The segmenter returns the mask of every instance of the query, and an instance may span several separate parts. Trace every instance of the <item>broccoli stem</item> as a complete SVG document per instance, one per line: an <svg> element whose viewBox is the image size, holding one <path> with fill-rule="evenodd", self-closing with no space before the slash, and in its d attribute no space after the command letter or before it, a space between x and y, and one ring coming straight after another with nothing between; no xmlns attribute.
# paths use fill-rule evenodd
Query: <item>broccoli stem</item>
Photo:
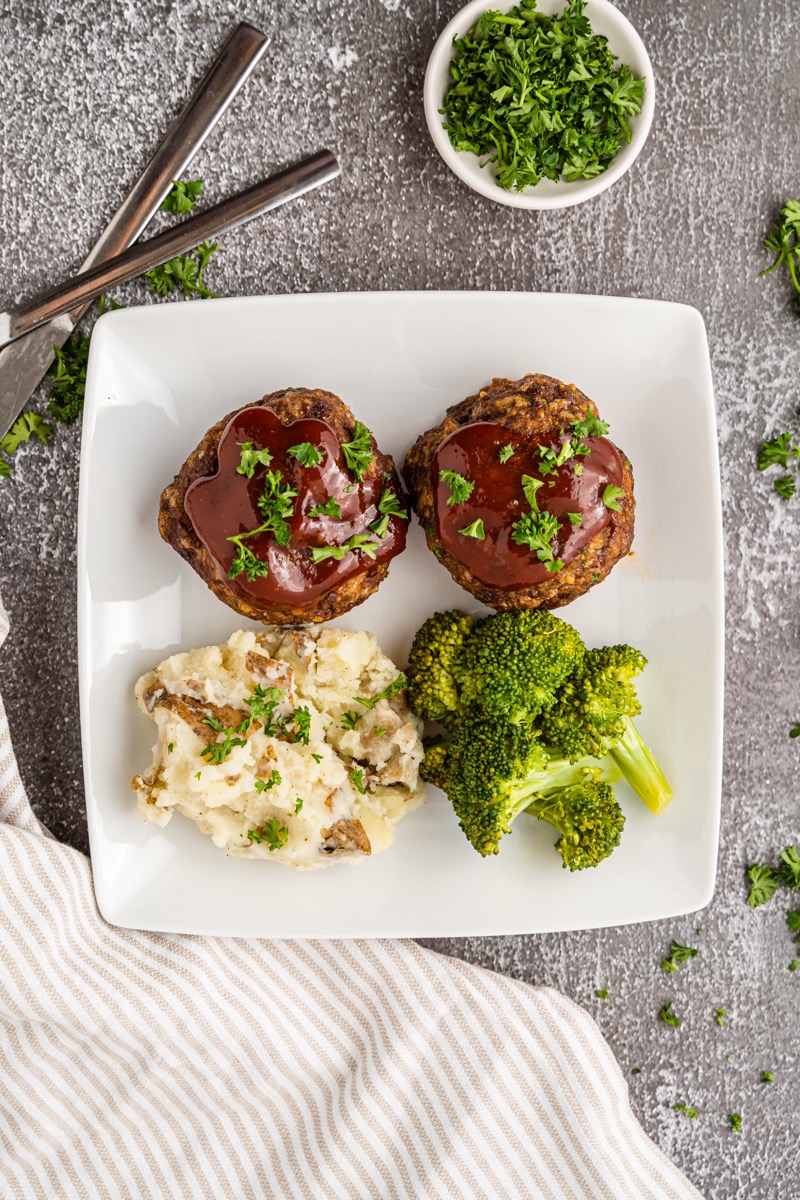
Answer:
<svg viewBox="0 0 800 1200"><path fill-rule="evenodd" d="M623 736L609 751L621 770L624 777L636 793L655 815L661 813L669 804L672 798L672 791L661 769L630 718L626 716Z"/></svg>

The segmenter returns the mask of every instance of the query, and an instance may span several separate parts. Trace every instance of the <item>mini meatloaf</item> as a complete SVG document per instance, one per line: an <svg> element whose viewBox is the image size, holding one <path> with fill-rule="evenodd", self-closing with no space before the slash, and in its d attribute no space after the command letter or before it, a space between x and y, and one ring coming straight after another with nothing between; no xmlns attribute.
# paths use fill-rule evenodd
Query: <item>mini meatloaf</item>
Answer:
<svg viewBox="0 0 800 1200"><path fill-rule="evenodd" d="M162 536L192 566L218 598L245 617L271 624L296 624L331 620L367 599L386 577L390 560L404 549L408 514L401 486L392 458L380 452L372 435L337 396L323 390L290 389L269 394L260 401L229 414L208 431L161 497L159 527Z"/></svg>
<svg viewBox="0 0 800 1200"><path fill-rule="evenodd" d="M567 604L603 580L632 544L634 525L633 473L627 456L606 437L608 426L601 420L593 402L578 389L549 376L533 374L516 381L498 378L477 394L448 409L445 419L419 437L404 459L404 477L430 548L460 585L486 605L496 609L554 608Z"/></svg>

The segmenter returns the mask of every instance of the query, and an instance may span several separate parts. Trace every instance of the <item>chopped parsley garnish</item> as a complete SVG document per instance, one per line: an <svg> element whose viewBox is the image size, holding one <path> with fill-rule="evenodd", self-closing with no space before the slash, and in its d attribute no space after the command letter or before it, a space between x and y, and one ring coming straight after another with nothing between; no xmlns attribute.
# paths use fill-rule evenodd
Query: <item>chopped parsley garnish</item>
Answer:
<svg viewBox="0 0 800 1200"><path fill-rule="evenodd" d="M268 448L263 448L255 451L251 442L238 443L240 450L240 464L236 469L238 473L245 476L249 479L253 477L257 465L269 466L273 457Z"/></svg>
<svg viewBox="0 0 800 1200"><path fill-rule="evenodd" d="M379 726L374 726L372 730L372 734L377 737L385 736L388 731L384 728Z"/></svg>
<svg viewBox="0 0 800 1200"><path fill-rule="evenodd" d="M199 780L201 777L201 772L199 771L194 775L195 779Z"/></svg>
<svg viewBox="0 0 800 1200"><path fill-rule="evenodd" d="M273 787L280 784L282 780L280 773L275 769L273 769L268 779L264 780L259 778L255 779L255 790L260 793Z"/></svg>
<svg viewBox="0 0 800 1200"><path fill-rule="evenodd" d="M773 482L774 490L784 499L790 499L796 492L796 485L792 476L787 475L779 478Z"/></svg>
<svg viewBox="0 0 800 1200"><path fill-rule="evenodd" d="M298 814L302 809L304 804L304 800L297 796L295 803L295 814Z"/></svg>
<svg viewBox="0 0 800 1200"><path fill-rule="evenodd" d="M601 989L596 989L595 994L598 998L603 999L609 999L609 992L607 988L599 988Z"/></svg>
<svg viewBox="0 0 800 1200"><path fill-rule="evenodd" d="M548 512L528 512L512 525L512 539L516 544L528 546L544 564L549 572L554 573L563 569L563 561L555 557L551 543L561 527L556 517Z"/></svg>
<svg viewBox="0 0 800 1200"><path fill-rule="evenodd" d="M673 940L671 944L669 956L662 959L661 964L662 969L670 973L675 973L680 969L680 965L685 963L697 955L698 951L697 949L681 945Z"/></svg>
<svg viewBox="0 0 800 1200"><path fill-rule="evenodd" d="M582 516L580 512L569 512L566 514L568 519L573 526L577 526L581 525L582 520Z"/></svg>
<svg viewBox="0 0 800 1200"><path fill-rule="evenodd" d="M219 721L212 717L205 717L204 722L223 735L223 740L215 742L207 746L201 751L201 755L214 765L219 765L227 759L233 748L247 745L246 740L238 736L237 731L230 727L224 727Z"/></svg>
<svg viewBox="0 0 800 1200"><path fill-rule="evenodd" d="M369 526L379 539L386 538L390 517L395 516L401 519L408 520L408 511L400 506L400 502L395 492L390 489L385 489L378 505L378 512L383 515Z"/></svg>
<svg viewBox="0 0 800 1200"><path fill-rule="evenodd" d="M364 714L353 711L347 711L342 714L341 728L348 731L354 730L356 725L363 715Z"/></svg>
<svg viewBox="0 0 800 1200"><path fill-rule="evenodd" d="M322 755L312 752L311 756L315 761L318 765L322 760Z"/></svg>
<svg viewBox="0 0 800 1200"><path fill-rule="evenodd" d="M371 698L353 697L354 701L358 703L370 711L381 700L387 699L405 689L406 685L406 678L401 672L388 686Z"/></svg>
<svg viewBox="0 0 800 1200"><path fill-rule="evenodd" d="M609 431L609 426L607 422L592 414L587 410L585 418L581 420L572 421L571 423L575 436L582 440L591 437L603 437L607 435Z"/></svg>
<svg viewBox="0 0 800 1200"><path fill-rule="evenodd" d="M747 900L748 906L757 907L768 901L777 889L780 881L771 867L751 863L746 872L746 877L751 885Z"/></svg>
<svg viewBox="0 0 800 1200"><path fill-rule="evenodd" d="M173 753L174 749L174 742L173 744L172 742L168 744L168 753Z"/></svg>
<svg viewBox="0 0 800 1200"><path fill-rule="evenodd" d="M763 442L758 452L757 461L758 470L763 471L773 465L778 465L786 469L789 463L789 458L796 459L800 458L800 447L792 443L792 435L788 432L784 432L771 440Z"/></svg>
<svg viewBox="0 0 800 1200"><path fill-rule="evenodd" d="M21 415L13 424L8 432L0 440L0 450L8 455L13 454L23 442L28 442L33 435L37 436L46 446L52 435L53 427L48 423L38 413L26 412Z"/></svg>
<svg viewBox="0 0 800 1200"><path fill-rule="evenodd" d="M714 1007L715 1021L722 1028L724 1024L724 1019L728 1014L727 1010L721 1007Z"/></svg>
<svg viewBox="0 0 800 1200"><path fill-rule="evenodd" d="M793 960L788 967L789 972L795 972L800 966L800 962L797 960Z"/></svg>
<svg viewBox="0 0 800 1200"><path fill-rule="evenodd" d="M521 478L522 489L528 503L533 512L539 512L537 493L540 488L544 486L544 482L524 473Z"/></svg>
<svg viewBox="0 0 800 1200"><path fill-rule="evenodd" d="M776 256L772 264L761 273L762 276L769 274L783 263L786 267L791 283L796 293L795 304L800 308L800 201L790 198L783 207L776 225L765 238L763 244L764 248Z"/></svg>
<svg viewBox="0 0 800 1200"><path fill-rule="evenodd" d="M699 1115L699 1110L693 1107L688 1106L684 1103L676 1103L671 1106L673 1110L682 1112L691 1119L696 1119Z"/></svg>
<svg viewBox="0 0 800 1200"><path fill-rule="evenodd" d="M256 721L261 721L266 736L275 736L279 730L277 723L273 722L274 710L284 697L283 691L277 687L273 687L266 689L261 685L256 685L255 690L243 701L250 708L250 715L239 727L239 733L247 733Z"/></svg>
<svg viewBox="0 0 800 1200"><path fill-rule="evenodd" d="M293 457L299 462L301 466L308 467L315 466L322 462L324 457L324 451L321 451L311 443L307 442L287 448L287 453Z"/></svg>
<svg viewBox="0 0 800 1200"><path fill-rule="evenodd" d="M440 481L450 489L450 495L446 504L451 505L465 502L471 495L474 490L475 483L466 479L457 472L449 470L440 471Z"/></svg>
<svg viewBox="0 0 800 1200"><path fill-rule="evenodd" d="M255 829L248 830L247 836L251 842L266 844L270 852L277 850L285 845L289 835L288 827L279 826L276 817L271 817L261 826Z"/></svg>
<svg viewBox="0 0 800 1200"><path fill-rule="evenodd" d="M730 1113L728 1117L732 1131L737 1133L741 1132L742 1122L742 1118L740 1114L734 1113Z"/></svg>
<svg viewBox="0 0 800 1200"><path fill-rule="evenodd" d="M791 845L781 851L780 856L781 861L777 871L781 884L794 890L800 888L800 854L795 846Z"/></svg>
<svg viewBox="0 0 800 1200"><path fill-rule="evenodd" d="M641 111L645 81L635 78L628 66L618 66L605 38L595 34L585 14L585 0L568 0L560 16L545 15L536 9L535 0L524 0L508 12L485 11L463 37L456 39L449 69L451 83L444 100L445 128L455 149L486 157L483 162L496 163L496 183L504 189L521 191L538 183L541 178L575 180L594 177L606 169L623 144L632 140L628 119Z"/></svg>
<svg viewBox="0 0 800 1200"><path fill-rule="evenodd" d="M635 1067L631 1069L631 1074L633 1075L637 1075L641 1073L641 1068Z"/></svg>
<svg viewBox="0 0 800 1200"><path fill-rule="evenodd" d="M366 787L364 783L363 770L355 768L349 772L349 777L353 785L359 793L366 794Z"/></svg>
<svg viewBox="0 0 800 1200"><path fill-rule="evenodd" d="M266 577L269 573L268 563L258 558L250 548L242 545L241 538L251 536L251 534L246 533L239 536L234 536L227 539L236 545L237 549L228 572L228 579L234 579L244 572L250 582L259 577Z"/></svg>
<svg viewBox="0 0 800 1200"><path fill-rule="evenodd" d="M681 1021L672 1009L672 1001L668 1000L658 1012L658 1016L664 1023L674 1027L680 1027Z"/></svg>
<svg viewBox="0 0 800 1200"><path fill-rule="evenodd" d="M62 348L54 346L55 361L50 367L47 373L49 392L48 410L55 419L61 423L71 426L80 414L83 408L90 341L90 337L75 329Z"/></svg>
<svg viewBox="0 0 800 1200"><path fill-rule="evenodd" d="M773 1072L768 1071L764 1070L761 1077L761 1082L768 1083L772 1083L776 1082L775 1076Z"/></svg>
<svg viewBox="0 0 800 1200"><path fill-rule="evenodd" d="M193 210L203 189L203 180L185 181L174 180L171 188L160 207L163 211L178 214L183 214Z"/></svg>
<svg viewBox="0 0 800 1200"><path fill-rule="evenodd" d="M485 531L482 519L477 519L467 526L458 531L461 535L481 540L485 540Z"/></svg>
<svg viewBox="0 0 800 1200"><path fill-rule="evenodd" d="M558 451L548 446L542 445L537 446L537 451L541 460L539 467L540 472L545 475L555 474L559 468L576 454L576 445L571 438L567 438L562 443ZM588 446L584 452L588 452Z"/></svg>
<svg viewBox="0 0 800 1200"><path fill-rule="evenodd" d="M621 512L619 500L625 496L625 490L621 487L609 483L604 489L602 496L602 501L605 507L616 512Z"/></svg>
<svg viewBox="0 0 800 1200"><path fill-rule="evenodd" d="M320 517L325 516L334 519L342 519L341 507L336 497L331 496L323 505L316 506L310 509L308 513L309 517Z"/></svg>
<svg viewBox="0 0 800 1200"><path fill-rule="evenodd" d="M259 508L266 519L260 530L273 533L277 544L283 546L288 545L291 537L290 529L285 519L292 516L294 509L294 500L298 495L298 491L282 481L282 474L280 470L276 471L267 470L264 487L257 501Z"/></svg>
<svg viewBox="0 0 800 1200"><path fill-rule="evenodd" d="M330 558L340 561L344 558L345 554L351 551L360 551L373 560L376 558L376 551L380 546L380 542L373 539L370 534L362 533L353 535L347 542L340 546L330 546L314 547L310 549L312 561L316 564Z"/></svg>
<svg viewBox="0 0 800 1200"><path fill-rule="evenodd" d="M163 264L150 269L144 275L150 289L163 298L177 290L182 291L184 296L198 295L202 298L218 298L218 294L207 288L204 282L204 274L209 261L213 254L220 250L219 244L205 241L190 254L181 255Z"/></svg>
<svg viewBox="0 0 800 1200"><path fill-rule="evenodd" d="M800 723L796 723L789 732L789 737L792 739L797 738L800 734Z"/></svg>
<svg viewBox="0 0 800 1200"><path fill-rule="evenodd" d="M501 448L498 454L499 461L502 463L506 463L514 454L515 450L512 444L507 444Z"/></svg>
<svg viewBox="0 0 800 1200"><path fill-rule="evenodd" d="M295 709L292 714L290 720L294 727L292 731L292 743L298 743L299 742L307 746L309 742L311 719L310 710L303 706Z"/></svg>
<svg viewBox="0 0 800 1200"><path fill-rule="evenodd" d="M371 431L358 420L354 425L352 441L341 443L342 452L347 466L353 474L357 482L361 482L373 458Z"/></svg>

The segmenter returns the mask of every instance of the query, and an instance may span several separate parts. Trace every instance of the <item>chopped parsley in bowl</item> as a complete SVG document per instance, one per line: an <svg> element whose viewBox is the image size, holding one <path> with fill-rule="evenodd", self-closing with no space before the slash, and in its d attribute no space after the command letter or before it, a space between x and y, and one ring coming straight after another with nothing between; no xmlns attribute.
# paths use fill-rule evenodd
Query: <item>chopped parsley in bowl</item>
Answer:
<svg viewBox="0 0 800 1200"><path fill-rule="evenodd" d="M425 80L425 110L431 137L447 165L474 190L501 203L524 208L556 208L577 204L606 189L630 167L647 139L654 107L652 68L643 44L630 23L606 0L526 0L502 13L488 0L472 0L444 29L431 54Z"/></svg>

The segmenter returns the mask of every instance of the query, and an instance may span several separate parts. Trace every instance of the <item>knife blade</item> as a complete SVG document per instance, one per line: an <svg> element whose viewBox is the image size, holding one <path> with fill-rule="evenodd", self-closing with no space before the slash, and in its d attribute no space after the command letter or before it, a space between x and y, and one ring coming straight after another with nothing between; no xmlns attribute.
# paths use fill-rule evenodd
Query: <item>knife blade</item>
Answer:
<svg viewBox="0 0 800 1200"><path fill-rule="evenodd" d="M269 43L267 35L248 23L240 23L233 31L181 112L169 128L161 144L81 266L82 272L118 253L134 242L156 212L174 180L179 176L230 104L259 61ZM63 346L88 306L81 304L0 350L0 438L6 433L28 401L54 360L54 346Z"/></svg>
<svg viewBox="0 0 800 1200"><path fill-rule="evenodd" d="M330 150L322 150L146 241L139 242L113 258L107 259L35 298L27 305L18 309L0 313L0 346L22 336L30 330L71 309L75 303L84 303L106 290L169 260L215 235L228 231L261 214L272 210L337 177L341 173L337 159Z"/></svg>

